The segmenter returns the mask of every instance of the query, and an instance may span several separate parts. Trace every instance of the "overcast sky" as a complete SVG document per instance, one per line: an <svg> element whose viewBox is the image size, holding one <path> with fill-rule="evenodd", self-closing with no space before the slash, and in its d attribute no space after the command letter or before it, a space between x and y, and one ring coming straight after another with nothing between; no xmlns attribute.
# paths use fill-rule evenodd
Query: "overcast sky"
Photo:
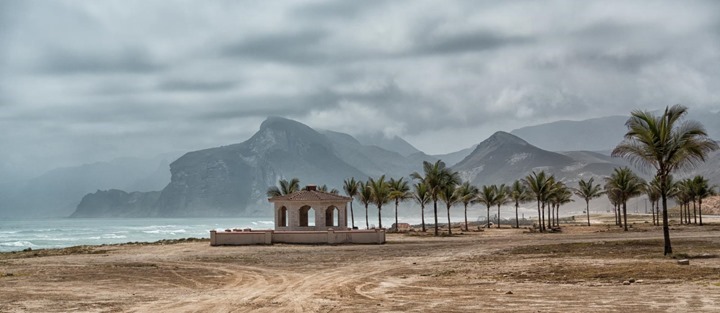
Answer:
<svg viewBox="0 0 720 313"><path fill-rule="evenodd" d="M40 172L46 169L125 156L147 156L170 151L185 151L240 142L252 135L267 116L276 115L295 119L314 127L359 134L377 132L403 137L427 153L453 152L479 142L494 132L560 119L575 119L627 113L634 108L655 109L680 102L694 109L720 110L720 1L291 1L0 1L0 176L19 172Z"/></svg>

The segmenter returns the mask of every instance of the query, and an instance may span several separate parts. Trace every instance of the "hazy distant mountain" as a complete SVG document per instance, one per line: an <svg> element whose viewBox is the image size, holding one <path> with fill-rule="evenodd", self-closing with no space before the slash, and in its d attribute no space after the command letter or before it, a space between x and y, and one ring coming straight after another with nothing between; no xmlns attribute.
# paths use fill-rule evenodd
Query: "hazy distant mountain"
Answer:
<svg viewBox="0 0 720 313"><path fill-rule="evenodd" d="M357 140L364 145L372 145L377 146L383 149L396 152L404 156L409 156L417 153L421 151L416 148L412 145L400 137L396 136L389 138L384 135L380 133L373 135L363 135L357 136Z"/></svg>
<svg viewBox="0 0 720 313"><path fill-rule="evenodd" d="M569 184L573 183L583 177L604 176L609 174L613 168L622 164L622 160L617 160L597 153L589 152L577 152L559 153L547 151L534 146L522 139L506 132L498 132L479 144L473 152L452 168L459 171L463 180L468 180L478 186L490 184L510 183L525 176L533 171L545 170Z"/></svg>
<svg viewBox="0 0 720 313"><path fill-rule="evenodd" d="M170 175L168 171L170 161L177 154L171 153L147 159L139 158L121 158L106 162L100 162L73 167L61 168L50 171L23 184L0 199L0 216L7 218L34 217L64 217L73 212L83 196L89 192L99 189L119 188L134 191L145 191L162 189L170 180Z"/></svg>
<svg viewBox="0 0 720 313"><path fill-rule="evenodd" d="M690 178L697 175L701 175L705 177L710 181L711 185L720 185L720 151L715 151L709 155L704 163L698 164L698 166L692 169L679 173L677 176L678 179Z"/></svg>
<svg viewBox="0 0 720 313"><path fill-rule="evenodd" d="M341 189L344 179L351 177L363 180L370 176L387 175L393 177L407 176L412 172L421 169L422 159L435 160L419 152L407 156L372 145L365 145L350 135L331 131L319 132L299 122L277 117L272 117L263 122L258 132L243 143L187 153L170 165L171 181L160 193L155 203L142 210L138 210L137 200L148 201L153 197L139 194L128 194L121 191L100 191L86 196L74 216L98 216L97 212L90 212L95 205L102 212L123 210L122 201L131 201L124 210L127 216L231 216L270 215L265 193L268 187L276 184L279 179L298 177L303 185L312 183Z"/></svg>
<svg viewBox="0 0 720 313"><path fill-rule="evenodd" d="M625 123L629 117L629 113L627 116L610 116L577 121L559 121L516 129L511 132L513 134L540 148L552 151L567 151L582 150L595 151L610 150L621 142L626 131ZM720 139L720 113L698 110L690 110L687 118L702 123L705 127L709 136L715 139Z"/></svg>

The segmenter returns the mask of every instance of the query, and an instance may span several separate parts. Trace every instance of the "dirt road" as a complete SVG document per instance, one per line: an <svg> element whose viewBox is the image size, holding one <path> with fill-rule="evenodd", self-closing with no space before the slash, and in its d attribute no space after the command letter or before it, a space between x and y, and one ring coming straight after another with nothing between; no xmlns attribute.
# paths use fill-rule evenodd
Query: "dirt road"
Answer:
<svg viewBox="0 0 720 313"><path fill-rule="evenodd" d="M545 234L529 233L514 229L494 229L448 237L390 234L386 245L309 246L287 245L235 247L210 247L206 241L163 245L135 245L105 246L0 255L0 311L5 312L351 312L381 311L386 312L466 312L470 311L559 312L719 312L720 306L720 226L712 226L677 228L673 233L676 255L692 258L690 267L677 265L675 259L663 257L660 229L643 225L626 234L612 227L565 227L562 233Z"/></svg>

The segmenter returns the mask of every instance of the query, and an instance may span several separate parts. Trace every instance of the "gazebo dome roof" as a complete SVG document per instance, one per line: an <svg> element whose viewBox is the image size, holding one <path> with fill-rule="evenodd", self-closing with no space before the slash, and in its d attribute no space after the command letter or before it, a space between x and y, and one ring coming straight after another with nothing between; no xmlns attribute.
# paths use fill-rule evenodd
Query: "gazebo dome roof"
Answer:
<svg viewBox="0 0 720 313"><path fill-rule="evenodd" d="M352 201L352 198L336 194L321 191L313 190L302 190L289 194L280 196L276 196L268 199L270 202L281 201L343 201L347 202Z"/></svg>

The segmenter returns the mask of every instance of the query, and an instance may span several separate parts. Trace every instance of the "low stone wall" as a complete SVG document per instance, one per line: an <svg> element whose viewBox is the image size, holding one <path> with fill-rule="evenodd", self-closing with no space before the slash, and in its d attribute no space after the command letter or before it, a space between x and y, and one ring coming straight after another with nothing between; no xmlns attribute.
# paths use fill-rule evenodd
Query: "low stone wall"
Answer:
<svg viewBox="0 0 720 313"><path fill-rule="evenodd" d="M275 243L308 244L381 244L385 243L385 231L377 229L375 230L343 230L337 231L333 230L323 231L295 231L249 230L219 231L210 231L210 241L212 246L227 245L258 245L263 244L267 245Z"/></svg>

